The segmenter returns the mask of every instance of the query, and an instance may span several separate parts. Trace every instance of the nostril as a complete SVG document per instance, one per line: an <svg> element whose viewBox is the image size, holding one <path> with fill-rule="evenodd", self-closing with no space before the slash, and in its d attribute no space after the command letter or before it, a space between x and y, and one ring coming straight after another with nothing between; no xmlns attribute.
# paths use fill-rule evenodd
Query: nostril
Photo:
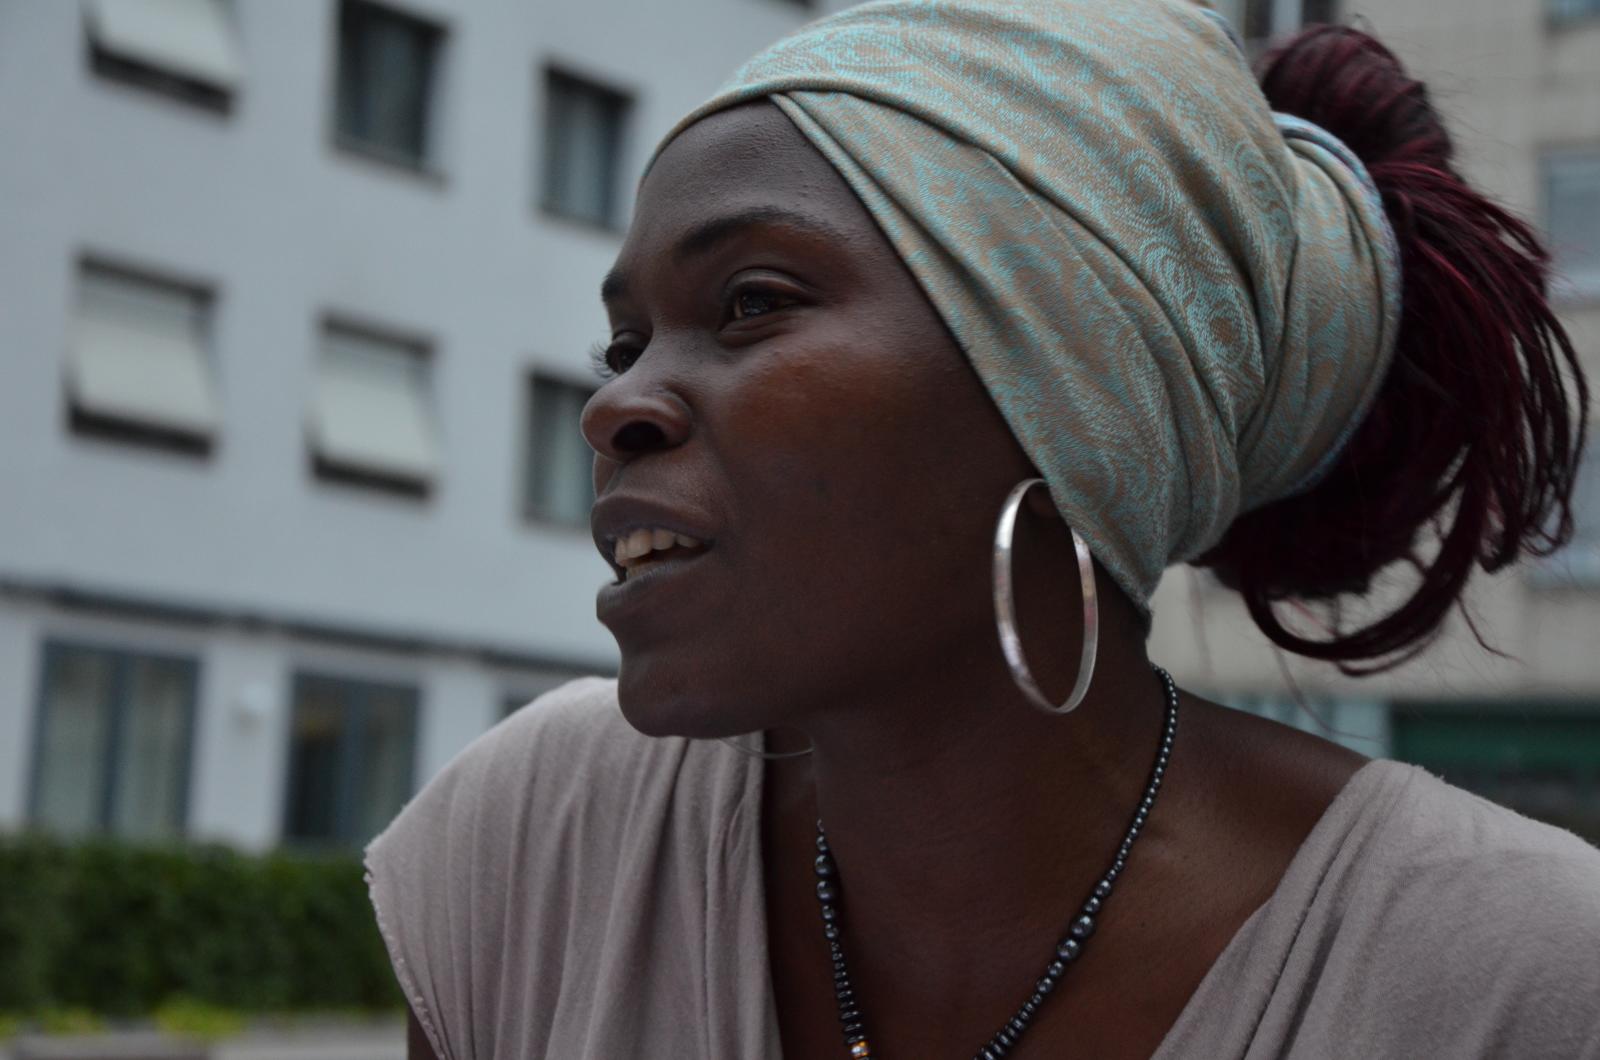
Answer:
<svg viewBox="0 0 1600 1060"><path fill-rule="evenodd" d="M617 452L625 454L636 454L662 448L666 442L666 436L662 429L654 423L636 420L624 426L613 436L612 445Z"/></svg>

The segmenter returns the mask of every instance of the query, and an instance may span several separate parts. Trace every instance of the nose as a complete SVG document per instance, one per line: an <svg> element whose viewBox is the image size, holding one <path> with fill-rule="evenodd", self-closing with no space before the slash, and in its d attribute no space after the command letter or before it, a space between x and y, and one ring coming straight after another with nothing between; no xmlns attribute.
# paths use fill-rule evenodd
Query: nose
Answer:
<svg viewBox="0 0 1600 1060"><path fill-rule="evenodd" d="M688 439L691 428L690 410L682 397L649 377L647 372L636 370L611 381L597 391L585 406L581 419L581 429L588 444L601 457L621 463L650 452L675 448Z"/></svg>

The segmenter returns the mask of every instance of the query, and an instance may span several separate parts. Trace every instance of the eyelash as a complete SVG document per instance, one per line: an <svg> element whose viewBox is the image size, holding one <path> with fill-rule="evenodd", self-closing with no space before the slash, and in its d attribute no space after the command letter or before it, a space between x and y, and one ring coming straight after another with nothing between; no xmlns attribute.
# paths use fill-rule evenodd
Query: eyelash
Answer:
<svg viewBox="0 0 1600 1060"><path fill-rule="evenodd" d="M602 380L609 381L624 373L634 362L642 351L617 343L596 343L589 349L589 357L593 371ZM793 298L766 287L751 285L736 289L729 298L730 307L742 298L749 297L761 298L780 304L767 312L774 312L783 307L783 303L793 303ZM626 364L620 364L621 360L631 355L633 359Z"/></svg>

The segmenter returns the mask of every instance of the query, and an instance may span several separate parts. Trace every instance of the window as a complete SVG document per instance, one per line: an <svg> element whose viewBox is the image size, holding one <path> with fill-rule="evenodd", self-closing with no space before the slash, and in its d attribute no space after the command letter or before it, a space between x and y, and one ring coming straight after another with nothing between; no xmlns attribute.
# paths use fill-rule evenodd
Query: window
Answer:
<svg viewBox="0 0 1600 1060"><path fill-rule="evenodd" d="M98 75L159 91L190 102L225 110L242 80L242 68L227 0L86 0L85 19L92 66Z"/></svg>
<svg viewBox="0 0 1600 1060"><path fill-rule="evenodd" d="M412 493L426 493L435 477L438 462L436 432L430 406L430 370L427 346L418 341L382 336L331 322L324 325L310 427L314 468L322 478Z"/></svg>
<svg viewBox="0 0 1600 1060"><path fill-rule="evenodd" d="M1579 151L1557 151L1547 154L1543 160L1545 223L1552 242L1560 288L1566 294L1581 297L1600 297L1600 147Z"/></svg>
<svg viewBox="0 0 1600 1060"><path fill-rule="evenodd" d="M338 34L338 66L336 120L337 140L341 146L414 169L424 169L432 163L433 101L444 34L441 27L378 5L357 0L346 0L340 7Z"/></svg>
<svg viewBox="0 0 1600 1060"><path fill-rule="evenodd" d="M592 389L536 374L529 381L530 421L526 509L531 518L586 529L594 497L592 476L593 454L581 432L580 420L585 404L594 393Z"/></svg>
<svg viewBox="0 0 1600 1060"><path fill-rule="evenodd" d="M412 792L418 695L414 687L323 676L300 675L295 682L284 834L293 840L358 846L377 834L399 811Z"/></svg>
<svg viewBox="0 0 1600 1060"><path fill-rule="evenodd" d="M1600 842L1600 703L1516 704L1515 713L1500 705L1454 703L1446 704L1413 703L1398 707L1393 721L1396 758L1419 765L1449 781L1517 811L1573 831L1593 842Z"/></svg>
<svg viewBox="0 0 1600 1060"><path fill-rule="evenodd" d="M76 304L69 342L66 381L73 427L82 433L105 434L205 451L219 426L217 404L208 352L211 299L206 292L87 262L80 267Z"/></svg>
<svg viewBox="0 0 1600 1060"><path fill-rule="evenodd" d="M38 826L72 836L105 831L132 839L166 839L182 833L186 806L197 669L195 661L50 642L45 647L32 796L32 819Z"/></svg>
<svg viewBox="0 0 1600 1060"><path fill-rule="evenodd" d="M1216 0L1215 6L1239 31L1246 41L1262 41L1290 34L1307 25L1337 21L1338 15L1338 0Z"/></svg>
<svg viewBox="0 0 1600 1060"><path fill-rule="evenodd" d="M1546 0L1550 20L1559 22L1578 19L1600 17L1600 0Z"/></svg>
<svg viewBox="0 0 1600 1060"><path fill-rule="evenodd" d="M625 94L549 69L545 86L545 124L542 204L545 210L557 216L612 228L619 226L618 209L621 160L625 124L631 103Z"/></svg>
<svg viewBox="0 0 1600 1060"><path fill-rule="evenodd" d="M1568 546L1530 569L1529 577L1533 584L1540 587L1600 586L1600 432L1600 425L1591 424L1591 434L1579 471L1572 498L1574 537Z"/></svg>

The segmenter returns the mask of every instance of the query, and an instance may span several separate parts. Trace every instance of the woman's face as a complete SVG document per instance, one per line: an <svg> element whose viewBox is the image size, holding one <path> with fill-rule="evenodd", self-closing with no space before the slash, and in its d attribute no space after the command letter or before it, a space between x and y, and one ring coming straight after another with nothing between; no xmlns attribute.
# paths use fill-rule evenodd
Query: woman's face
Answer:
<svg viewBox="0 0 1600 1060"><path fill-rule="evenodd" d="M674 548L627 561L621 582L601 589L597 612L620 646L619 695L629 721L648 734L724 735L805 722L878 690L904 696L966 658L998 663L990 609L989 552L994 518L1007 491L1032 469L929 302L848 186L771 103L758 103L715 114L684 131L662 152L641 189L633 222L603 293L612 331L606 358L617 373L587 405L582 426L596 453L593 535L609 561L642 530L670 531Z"/></svg>

